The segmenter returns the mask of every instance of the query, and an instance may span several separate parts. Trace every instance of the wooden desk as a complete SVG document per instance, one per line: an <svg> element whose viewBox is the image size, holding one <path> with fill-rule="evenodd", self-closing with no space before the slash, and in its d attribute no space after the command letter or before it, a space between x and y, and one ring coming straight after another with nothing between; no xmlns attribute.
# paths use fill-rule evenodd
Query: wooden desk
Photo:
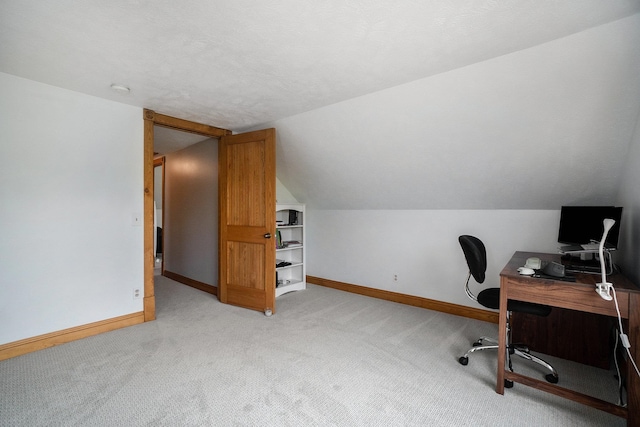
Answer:
<svg viewBox="0 0 640 427"><path fill-rule="evenodd" d="M498 357L496 393L504 394L504 380L506 379L542 390L626 418L628 426L640 426L640 381L631 363L627 363L627 408L608 402L549 383L509 371L506 365L506 317L507 299L534 302L551 306L617 317L614 301L605 301L595 291L595 284L601 280L601 276L589 274L576 274L576 282L570 282L522 276L517 271L518 267L523 266L527 258L535 256L543 260L560 262L560 255L525 252L516 252L500 274L500 288L499 346ZM637 362L640 357L640 289L619 273L608 277L608 281L614 285L622 319L628 319L628 330L625 331L631 344L630 352Z"/></svg>

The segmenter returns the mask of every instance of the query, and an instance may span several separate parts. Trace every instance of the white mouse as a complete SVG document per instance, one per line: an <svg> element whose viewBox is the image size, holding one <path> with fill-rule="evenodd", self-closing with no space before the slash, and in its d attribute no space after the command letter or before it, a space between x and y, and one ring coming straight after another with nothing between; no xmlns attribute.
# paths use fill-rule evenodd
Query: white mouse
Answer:
<svg viewBox="0 0 640 427"><path fill-rule="evenodd" d="M530 276L534 274L535 274L535 270L525 267L522 267L518 268L518 272L522 275L525 275Z"/></svg>

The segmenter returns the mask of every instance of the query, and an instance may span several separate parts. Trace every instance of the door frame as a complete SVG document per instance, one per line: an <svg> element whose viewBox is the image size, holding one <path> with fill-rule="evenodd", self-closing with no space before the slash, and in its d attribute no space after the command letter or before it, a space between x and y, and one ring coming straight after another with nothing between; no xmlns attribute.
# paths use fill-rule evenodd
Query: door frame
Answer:
<svg viewBox="0 0 640 427"><path fill-rule="evenodd" d="M233 133L229 130L160 114L148 109L143 109L144 129L144 166L143 170L144 182L143 226L144 230L144 288L143 309L145 322L155 320L154 260L155 260L153 237L155 232L154 227L154 202L154 177L153 173L154 165L154 125L201 135L219 138Z"/></svg>

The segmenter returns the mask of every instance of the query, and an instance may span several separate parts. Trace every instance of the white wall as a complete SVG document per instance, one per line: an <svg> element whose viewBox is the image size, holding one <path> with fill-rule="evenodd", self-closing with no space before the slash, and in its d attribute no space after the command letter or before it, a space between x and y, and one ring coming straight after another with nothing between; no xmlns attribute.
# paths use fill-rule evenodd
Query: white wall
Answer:
<svg viewBox="0 0 640 427"><path fill-rule="evenodd" d="M143 226L132 226L132 214L143 215L143 122L141 109L69 91L0 73L0 242L0 344L18 340L127 314L142 311L142 299L133 300L133 289L143 289Z"/></svg>
<svg viewBox="0 0 640 427"><path fill-rule="evenodd" d="M156 225L159 227L163 227L163 219L162 215L163 201L163 166L154 166L154 199L156 207Z"/></svg>
<svg viewBox="0 0 640 427"><path fill-rule="evenodd" d="M640 286L640 117L639 117L626 159L627 159L621 184L618 203L619 206L623 206L623 216L621 221L620 240L620 253L618 261L626 275L635 283Z"/></svg>
<svg viewBox="0 0 640 427"><path fill-rule="evenodd" d="M165 190L164 213L165 217L163 257L165 270L169 271L206 284L217 286L218 278L218 140L208 139L165 156Z"/></svg>
<svg viewBox="0 0 640 427"><path fill-rule="evenodd" d="M639 203L638 129L631 153L628 148L640 109L640 25L639 14L538 46L270 123L278 132L278 177L296 199L307 205L307 275L466 305L480 307L465 297L462 286L466 277L466 264L457 240L459 234L474 234L487 244L489 260L486 285L497 286L499 271L516 250L556 252L558 225L561 205L615 204L625 164L623 202L626 226L628 247L616 255L616 260L624 256L626 265L638 272L640 208L629 214Z"/></svg>
<svg viewBox="0 0 640 427"><path fill-rule="evenodd" d="M466 297L463 288L468 269L457 239L461 234L472 234L484 241L488 252L487 279L483 287L497 286L499 273L515 251L556 252L559 211L533 210L526 211L510 210L307 210L305 221L307 225L307 274L324 278L474 307L481 307ZM396 274L399 280L393 281Z"/></svg>
<svg viewBox="0 0 640 427"><path fill-rule="evenodd" d="M276 203L286 204L287 203L298 203L297 201L289 191L282 183L277 177L276 180Z"/></svg>

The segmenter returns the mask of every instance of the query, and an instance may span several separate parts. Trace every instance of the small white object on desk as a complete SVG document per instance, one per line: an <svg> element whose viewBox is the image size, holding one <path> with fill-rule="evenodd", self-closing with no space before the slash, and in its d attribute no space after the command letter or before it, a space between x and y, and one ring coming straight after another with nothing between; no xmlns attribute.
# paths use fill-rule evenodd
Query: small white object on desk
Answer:
<svg viewBox="0 0 640 427"><path fill-rule="evenodd" d="M532 276L534 273L535 275L535 270L531 268L525 267L519 267L518 270L519 274L523 275Z"/></svg>

